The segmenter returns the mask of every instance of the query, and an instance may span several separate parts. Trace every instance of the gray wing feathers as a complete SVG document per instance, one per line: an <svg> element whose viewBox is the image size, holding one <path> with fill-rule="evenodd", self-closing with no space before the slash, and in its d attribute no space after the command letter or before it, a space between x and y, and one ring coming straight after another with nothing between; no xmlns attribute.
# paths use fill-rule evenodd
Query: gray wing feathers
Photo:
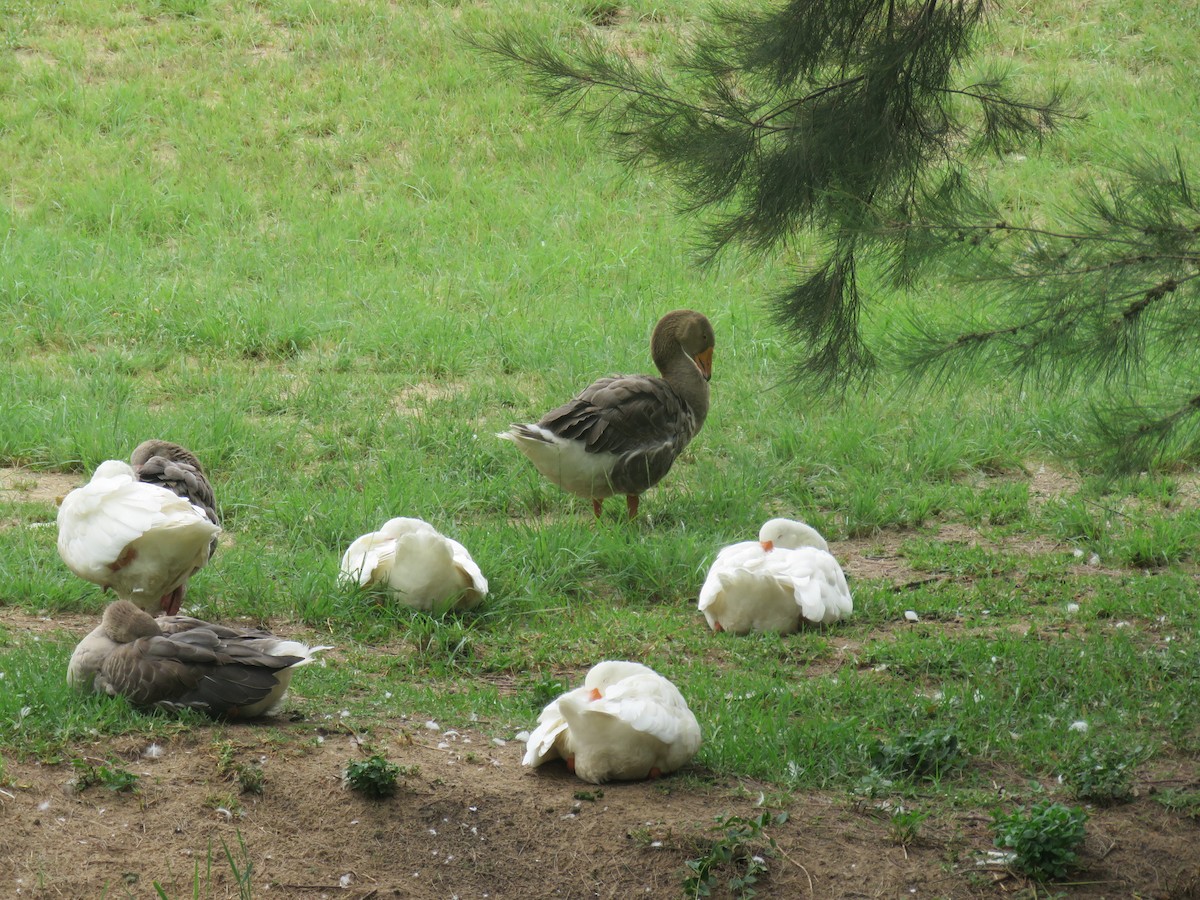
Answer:
<svg viewBox="0 0 1200 900"><path fill-rule="evenodd" d="M133 452L132 462L138 480L163 487L203 510L206 517L215 525L221 525L216 508L215 496L211 484L199 465L190 452L176 446L147 441ZM168 452L188 457L180 459L154 452L154 446L172 448ZM215 534L210 542L209 559L215 554L219 540ZM143 460L146 453L154 453Z"/></svg>
<svg viewBox="0 0 1200 900"><path fill-rule="evenodd" d="M219 524L219 519L215 507L215 497L212 487L204 473L189 463L169 459L163 456L155 455L136 467L137 476L140 481L159 485L188 500L193 504L203 509L207 517L215 524Z"/></svg>
<svg viewBox="0 0 1200 900"><path fill-rule="evenodd" d="M662 479L697 430L695 414L665 379L641 375L626 375L599 379L571 401L546 414L537 424L560 437L581 442L589 453L609 453L619 457L609 476L616 493L639 494Z"/></svg>
<svg viewBox="0 0 1200 900"><path fill-rule="evenodd" d="M195 627L175 634L147 637L122 645L111 653L101 669L99 682L109 694L125 696L134 706L192 707L216 714L230 713L263 699L278 685L277 672L303 661L298 656L272 656L254 645L255 638L241 640L222 638L211 628Z"/></svg>

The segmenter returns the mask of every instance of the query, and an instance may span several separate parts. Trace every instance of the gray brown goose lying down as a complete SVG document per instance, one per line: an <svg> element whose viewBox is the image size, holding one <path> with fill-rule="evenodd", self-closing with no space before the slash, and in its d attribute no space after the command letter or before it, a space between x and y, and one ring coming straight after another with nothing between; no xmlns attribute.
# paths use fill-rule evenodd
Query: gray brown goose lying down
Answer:
<svg viewBox="0 0 1200 900"><path fill-rule="evenodd" d="M231 628L184 616L155 618L128 601L118 600L107 606L101 624L76 646L68 666L67 682L76 689L123 697L133 706L171 710L190 708L226 718L253 718L268 714L282 701L295 668L308 663L323 646L310 647L300 642L283 639L261 630Z"/></svg>
<svg viewBox="0 0 1200 900"><path fill-rule="evenodd" d="M566 491L591 499L596 516L600 515L603 498L619 494L625 495L630 518L636 515L641 494L661 480L704 423L709 408L709 386L715 337L711 323L703 314L690 310L676 310L661 317L651 337L651 357L662 376L619 375L598 379L569 402L547 413L535 424L515 424L497 436L514 442L543 476Z"/></svg>
<svg viewBox="0 0 1200 900"><path fill-rule="evenodd" d="M148 612L178 613L190 577L210 560L220 529L213 504L212 489L192 454L177 445L157 441L142 443L133 455L135 466L116 459L100 463L89 482L65 496L58 513L58 550L66 565L78 576L112 591Z"/></svg>

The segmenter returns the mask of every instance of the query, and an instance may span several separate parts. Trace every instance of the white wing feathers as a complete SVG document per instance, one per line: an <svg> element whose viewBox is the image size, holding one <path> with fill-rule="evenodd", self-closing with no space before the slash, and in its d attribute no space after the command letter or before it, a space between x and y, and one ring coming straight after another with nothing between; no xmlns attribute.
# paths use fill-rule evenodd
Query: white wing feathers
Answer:
<svg viewBox="0 0 1200 900"><path fill-rule="evenodd" d="M89 581L105 584L113 578L112 566L135 541L142 552L166 560L175 560L190 573L192 564L202 565L207 558L207 546L221 528L208 519L203 509L159 486L137 481L129 464L114 460L102 463L88 483L68 494L61 504L58 515L58 547L64 560L74 573Z"/></svg>
<svg viewBox="0 0 1200 900"><path fill-rule="evenodd" d="M607 715L619 720L636 732L649 735L669 744L679 740L684 733L684 715L688 709L687 704L674 686L656 674L633 676L615 684L600 699L582 703L571 698L579 707L582 715Z"/></svg>

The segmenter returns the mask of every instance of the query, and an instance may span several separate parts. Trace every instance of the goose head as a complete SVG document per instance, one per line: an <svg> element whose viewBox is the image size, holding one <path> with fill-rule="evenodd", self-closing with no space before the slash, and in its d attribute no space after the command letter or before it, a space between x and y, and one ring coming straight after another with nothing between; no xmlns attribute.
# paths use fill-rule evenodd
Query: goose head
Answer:
<svg viewBox="0 0 1200 900"><path fill-rule="evenodd" d="M118 644L130 643L140 638L160 635L162 632L152 615L129 601L119 600L108 604L102 618L102 627L105 634L113 641Z"/></svg>
<svg viewBox="0 0 1200 900"><path fill-rule="evenodd" d="M706 382L711 379L713 350L715 345L714 329L706 316L693 310L682 309L666 313L657 324L651 337L651 355L660 372L666 377L677 371L683 359L695 368Z"/></svg>
<svg viewBox="0 0 1200 900"><path fill-rule="evenodd" d="M764 550L769 551L776 547L787 549L798 549L802 547L813 547L828 551L828 545L824 538L815 529L803 522L784 518L775 518L764 523L759 532L759 538Z"/></svg>

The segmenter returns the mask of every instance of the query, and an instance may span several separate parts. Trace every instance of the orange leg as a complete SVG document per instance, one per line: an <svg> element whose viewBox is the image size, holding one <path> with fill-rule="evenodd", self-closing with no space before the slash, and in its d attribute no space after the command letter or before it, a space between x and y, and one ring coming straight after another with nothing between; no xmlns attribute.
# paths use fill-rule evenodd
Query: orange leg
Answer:
<svg viewBox="0 0 1200 900"><path fill-rule="evenodd" d="M596 518L598 519L601 517L602 499L592 499L593 506L593 510Z"/></svg>
<svg viewBox="0 0 1200 900"><path fill-rule="evenodd" d="M718 621L713 623L713 631L717 633L721 633L725 630L722 624Z"/></svg>
<svg viewBox="0 0 1200 900"><path fill-rule="evenodd" d="M628 513L629 518L632 519L636 517L638 511L640 498L639 495L627 495L626 497Z"/></svg>

